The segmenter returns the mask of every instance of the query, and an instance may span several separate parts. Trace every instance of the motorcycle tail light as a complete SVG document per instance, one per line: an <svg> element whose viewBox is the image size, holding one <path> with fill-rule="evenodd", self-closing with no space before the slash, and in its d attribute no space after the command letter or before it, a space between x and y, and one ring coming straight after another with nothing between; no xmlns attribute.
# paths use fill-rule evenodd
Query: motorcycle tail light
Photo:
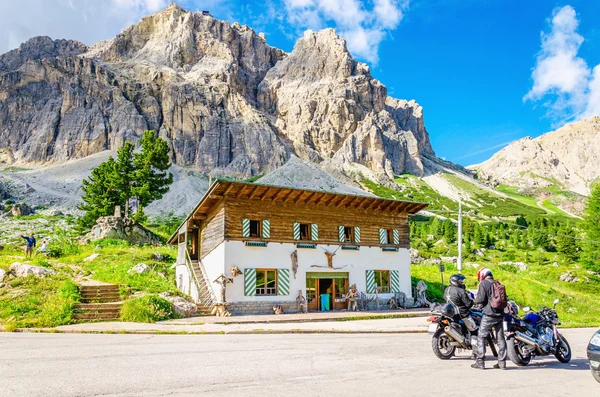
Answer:
<svg viewBox="0 0 600 397"><path fill-rule="evenodd" d="M435 323L437 322L437 318L436 316L432 316L428 318L427 321L428 322Z"/></svg>

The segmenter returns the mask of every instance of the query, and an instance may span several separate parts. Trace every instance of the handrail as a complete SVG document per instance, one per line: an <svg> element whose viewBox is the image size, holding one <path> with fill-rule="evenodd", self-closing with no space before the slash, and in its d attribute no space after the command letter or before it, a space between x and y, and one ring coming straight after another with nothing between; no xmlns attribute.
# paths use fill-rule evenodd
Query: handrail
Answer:
<svg viewBox="0 0 600 397"><path fill-rule="evenodd" d="M185 261L186 266L188 270L192 275L195 284L198 292L198 298L200 302L208 306L211 310L214 306L216 301L213 290L212 292L209 282L208 284L207 279L205 271L203 265L199 260L198 264L202 267L200 269L203 276L204 285L204 289L208 291L209 295L207 298L206 293L202 293L203 288L201 283L196 274L194 270L192 262L187 249L185 249L186 256Z"/></svg>

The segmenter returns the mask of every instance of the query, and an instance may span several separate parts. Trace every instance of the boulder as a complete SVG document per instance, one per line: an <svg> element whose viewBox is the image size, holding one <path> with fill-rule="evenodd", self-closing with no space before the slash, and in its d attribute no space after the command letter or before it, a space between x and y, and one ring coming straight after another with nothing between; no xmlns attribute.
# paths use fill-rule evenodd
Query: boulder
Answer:
<svg viewBox="0 0 600 397"><path fill-rule="evenodd" d="M58 273L53 270L42 267L24 264L18 262L14 262L10 267L10 271L17 277L26 277L30 275L37 277L43 278L49 275L54 275Z"/></svg>
<svg viewBox="0 0 600 397"><path fill-rule="evenodd" d="M472 253L480 257L484 257L485 255L485 249L483 248L479 249L476 249L472 251Z"/></svg>
<svg viewBox="0 0 600 397"><path fill-rule="evenodd" d="M128 274L142 274L150 272L151 268L147 265L142 263L139 263L128 271Z"/></svg>
<svg viewBox="0 0 600 397"><path fill-rule="evenodd" d="M425 260L419 255L419 251L417 249L411 248L409 249L410 259L410 263L415 264L421 263Z"/></svg>
<svg viewBox="0 0 600 397"><path fill-rule="evenodd" d="M13 205L10 212L11 216L17 217L18 216L23 216L30 215L34 213L33 209L31 207L24 203L21 203Z"/></svg>
<svg viewBox="0 0 600 397"><path fill-rule="evenodd" d="M6 275L6 271L4 269L0 269L0 283L3 282Z"/></svg>
<svg viewBox="0 0 600 397"><path fill-rule="evenodd" d="M502 265L514 267L518 269L519 270L524 271L528 269L528 265L522 262L501 262L498 264Z"/></svg>
<svg viewBox="0 0 600 397"><path fill-rule="evenodd" d="M566 273L561 275L559 279L560 279L560 281L572 283L574 282L578 282L579 280L579 278L575 277L572 272L568 272Z"/></svg>
<svg viewBox="0 0 600 397"><path fill-rule="evenodd" d="M476 269L480 267L480 264L476 263L465 263L466 268L467 267Z"/></svg>
<svg viewBox="0 0 600 397"><path fill-rule="evenodd" d="M165 260L165 256L159 253L154 253L153 256L153 260L161 262Z"/></svg>
<svg viewBox="0 0 600 397"><path fill-rule="evenodd" d="M90 262L94 260L101 255L97 253L95 253L85 258L84 259L85 262Z"/></svg>
<svg viewBox="0 0 600 397"><path fill-rule="evenodd" d="M456 264L458 261L458 257L456 256L448 256L450 257L441 256L440 258L442 262L447 263L451 263Z"/></svg>
<svg viewBox="0 0 600 397"><path fill-rule="evenodd" d="M156 244L160 243L160 238L147 229L140 225L130 218L123 218L111 216L99 218L87 237L92 241L107 238L112 238L124 240L134 244Z"/></svg>
<svg viewBox="0 0 600 397"><path fill-rule="evenodd" d="M172 303L175 311L185 317L189 317L195 314L197 310L197 305L194 303L189 301L182 297L178 296L174 296L167 292L159 294L160 297Z"/></svg>

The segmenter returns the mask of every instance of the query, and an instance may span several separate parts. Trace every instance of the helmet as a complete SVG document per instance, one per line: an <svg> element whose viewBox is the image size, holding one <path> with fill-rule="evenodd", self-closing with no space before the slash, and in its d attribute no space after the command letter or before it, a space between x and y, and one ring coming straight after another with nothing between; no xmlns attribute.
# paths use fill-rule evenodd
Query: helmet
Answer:
<svg viewBox="0 0 600 397"><path fill-rule="evenodd" d="M483 281L486 277L490 276L494 276L493 275L490 269L486 268L483 268L479 270L478 274L478 278L479 282Z"/></svg>
<svg viewBox="0 0 600 397"><path fill-rule="evenodd" d="M451 304L448 303L448 304L443 305L440 310L440 314L441 314L446 317L451 318L455 316L456 315L456 311L455 307Z"/></svg>
<svg viewBox="0 0 600 397"><path fill-rule="evenodd" d="M454 286L464 286L464 281L466 278L464 275L460 274L455 274L450 277L450 284Z"/></svg>

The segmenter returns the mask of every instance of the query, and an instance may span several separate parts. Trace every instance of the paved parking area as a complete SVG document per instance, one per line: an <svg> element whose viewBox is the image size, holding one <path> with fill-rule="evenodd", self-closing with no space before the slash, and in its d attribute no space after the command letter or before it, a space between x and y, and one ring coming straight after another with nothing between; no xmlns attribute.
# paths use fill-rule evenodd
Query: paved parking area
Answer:
<svg viewBox="0 0 600 397"><path fill-rule="evenodd" d="M132 335L34 334L0 333L0 396L222 396L477 396L600 396L600 385L591 377L585 356L585 347L594 330L578 329L564 332L574 350L573 361L567 365L558 363L554 358L536 359L529 367L520 368L510 365L507 371L492 370L480 371L471 369L467 352L449 361L441 361L431 353L430 338L427 334L275 335Z"/></svg>

